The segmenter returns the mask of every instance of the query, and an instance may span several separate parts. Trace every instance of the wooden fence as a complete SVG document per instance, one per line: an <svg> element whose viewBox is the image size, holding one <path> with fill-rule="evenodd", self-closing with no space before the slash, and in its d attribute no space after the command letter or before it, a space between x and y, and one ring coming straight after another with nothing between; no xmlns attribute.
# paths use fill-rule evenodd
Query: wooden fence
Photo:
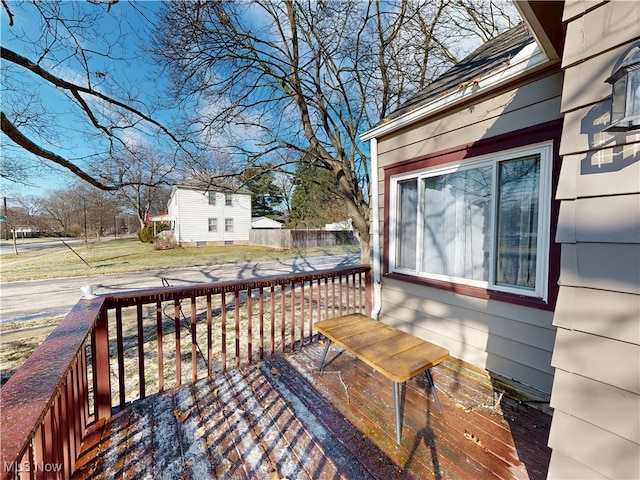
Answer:
<svg viewBox="0 0 640 480"><path fill-rule="evenodd" d="M315 247L345 245L357 245L358 241L351 231L304 230L273 229L252 229L250 232L250 245L256 245L267 246L275 248L284 249L306 247Z"/></svg>

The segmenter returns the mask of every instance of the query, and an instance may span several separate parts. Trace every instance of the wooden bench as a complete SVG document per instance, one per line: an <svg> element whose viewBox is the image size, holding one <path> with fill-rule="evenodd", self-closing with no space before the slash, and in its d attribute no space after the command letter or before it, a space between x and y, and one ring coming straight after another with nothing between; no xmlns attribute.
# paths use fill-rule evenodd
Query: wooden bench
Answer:
<svg viewBox="0 0 640 480"><path fill-rule="evenodd" d="M335 343L391 380L394 386L394 401L397 445L401 444L400 385L424 371L439 412L442 412L430 369L447 358L449 354L448 350L378 321L360 314L352 314L314 323L315 329L328 339L325 347L320 366L321 373L331 343Z"/></svg>

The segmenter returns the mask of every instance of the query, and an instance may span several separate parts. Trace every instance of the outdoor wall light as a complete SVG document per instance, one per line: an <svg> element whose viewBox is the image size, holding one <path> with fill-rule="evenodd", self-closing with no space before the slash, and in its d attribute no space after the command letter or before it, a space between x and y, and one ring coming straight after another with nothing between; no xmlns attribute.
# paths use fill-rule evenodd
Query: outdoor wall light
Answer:
<svg viewBox="0 0 640 480"><path fill-rule="evenodd" d="M612 85L612 102L610 122L610 126L605 129L606 131L619 132L640 129L640 46L634 46L627 54L624 59L613 73L606 81Z"/></svg>

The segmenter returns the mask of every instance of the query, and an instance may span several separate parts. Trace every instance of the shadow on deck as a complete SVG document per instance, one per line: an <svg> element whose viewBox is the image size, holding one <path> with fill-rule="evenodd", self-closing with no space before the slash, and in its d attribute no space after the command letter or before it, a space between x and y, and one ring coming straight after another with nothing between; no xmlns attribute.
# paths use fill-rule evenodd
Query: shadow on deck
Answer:
<svg viewBox="0 0 640 480"><path fill-rule="evenodd" d="M547 442L551 418L547 413L506 396L500 396L488 385L462 373L458 365L448 360L432 370L444 413L437 412L425 378L421 376L408 382L403 390L404 403L402 445L395 445L392 383L363 363L334 348L322 376L317 371L323 347L317 342L295 353L271 358L258 364L246 366L135 402L122 411L90 428L73 478L260 479L391 479L396 478L445 479L546 479L550 455Z"/></svg>

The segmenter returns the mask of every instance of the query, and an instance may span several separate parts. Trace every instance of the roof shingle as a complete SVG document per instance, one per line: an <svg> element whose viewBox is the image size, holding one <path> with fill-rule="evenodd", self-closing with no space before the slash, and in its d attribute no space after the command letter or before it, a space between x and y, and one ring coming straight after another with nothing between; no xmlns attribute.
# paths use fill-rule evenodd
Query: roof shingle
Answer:
<svg viewBox="0 0 640 480"><path fill-rule="evenodd" d="M402 105L388 116L388 119L396 118L427 103L432 100L457 89L461 85L479 78L503 66L508 65L510 60L527 45L534 40L523 22L516 26L487 42L473 52Z"/></svg>

